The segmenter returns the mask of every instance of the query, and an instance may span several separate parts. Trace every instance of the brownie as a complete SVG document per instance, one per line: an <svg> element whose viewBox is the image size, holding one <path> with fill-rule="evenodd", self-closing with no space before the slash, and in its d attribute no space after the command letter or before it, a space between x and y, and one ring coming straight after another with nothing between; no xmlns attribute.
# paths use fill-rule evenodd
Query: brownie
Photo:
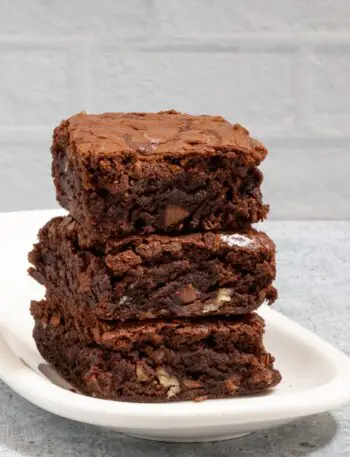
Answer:
<svg viewBox="0 0 350 457"><path fill-rule="evenodd" d="M264 391L278 384L281 378L280 373L273 368L273 357L265 350L262 340L264 329L264 322L258 315L253 314L232 318L204 318L196 320L149 321L124 323L116 323L113 330L102 333L100 344L88 343L81 340L72 319L53 314L50 318L35 319L34 338L41 354L74 388L87 395L107 399L140 402L157 402L230 397Z"/></svg>
<svg viewBox="0 0 350 457"><path fill-rule="evenodd" d="M111 241L104 245L95 246L90 243L89 234L70 216L53 218L39 231L39 240L28 258L33 265L28 272L46 288L51 297L57 301L68 301L67 305L87 310L101 319L117 319L121 320L187 316L244 314L258 308L264 300L273 302L277 294L272 284L275 277L275 246L265 233L250 229L243 232L226 234L206 232L179 236L160 235L156 234L133 236Z"/></svg>
<svg viewBox="0 0 350 457"><path fill-rule="evenodd" d="M268 206L263 204L260 187L262 180L262 174L257 167L268 153L263 145L251 137L246 129L237 124L233 125L219 116L194 116L173 111L155 113L107 113L99 115L78 114L62 122L54 131L52 150L53 161L52 170L59 203L89 230L96 240L107 240L111 235L119 237L137 233L230 230L240 228L263 219L268 211Z"/></svg>

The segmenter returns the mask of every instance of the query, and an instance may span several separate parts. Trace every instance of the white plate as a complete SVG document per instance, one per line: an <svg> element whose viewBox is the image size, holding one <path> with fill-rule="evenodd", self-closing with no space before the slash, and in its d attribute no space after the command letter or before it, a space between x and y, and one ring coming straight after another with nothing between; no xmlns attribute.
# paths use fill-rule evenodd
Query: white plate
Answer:
<svg viewBox="0 0 350 457"><path fill-rule="evenodd" d="M267 329L265 341L268 350L276 356L276 366L282 371L283 382L269 394L225 400L211 400L200 403L188 402L165 404L140 404L110 401L91 398L71 392L66 384L50 369L37 352L31 333L33 323L28 310L30 299L42 294L41 288L26 275L26 256L39 226L58 212L46 211L0 215L1 239L8 240L23 227L22 234L15 243L3 241L1 246L0 277L6 279L1 286L0 317L1 326L0 347L0 378L20 395L35 404L51 412L67 418L114 429L119 432L144 438L171 441L203 441L227 439L261 429L282 424L301 417L326 411L350 401L350 362L349 358L316 335L275 311L263 306L260 313L266 319Z"/></svg>

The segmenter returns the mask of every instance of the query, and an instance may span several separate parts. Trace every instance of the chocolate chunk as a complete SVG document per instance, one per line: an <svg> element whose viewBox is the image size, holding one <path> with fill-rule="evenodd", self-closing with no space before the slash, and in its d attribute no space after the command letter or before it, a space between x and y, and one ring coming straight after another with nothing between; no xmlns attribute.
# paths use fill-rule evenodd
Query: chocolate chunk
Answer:
<svg viewBox="0 0 350 457"><path fill-rule="evenodd" d="M190 212L187 210L178 206L170 205L165 208L164 215L164 226L167 227L177 224L182 221L187 217L189 216Z"/></svg>
<svg viewBox="0 0 350 457"><path fill-rule="evenodd" d="M181 303L186 304L190 303L194 301L195 301L199 294L199 292L194 288L192 284L189 284L183 288L178 292L178 296L180 300Z"/></svg>

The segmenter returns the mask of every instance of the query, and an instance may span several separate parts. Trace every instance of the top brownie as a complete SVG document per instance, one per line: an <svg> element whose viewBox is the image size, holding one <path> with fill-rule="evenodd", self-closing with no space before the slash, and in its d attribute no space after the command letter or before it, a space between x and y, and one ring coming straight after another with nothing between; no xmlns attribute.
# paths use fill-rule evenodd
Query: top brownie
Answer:
<svg viewBox="0 0 350 457"><path fill-rule="evenodd" d="M243 228L262 219L267 215L268 206L263 204L260 189L262 175L257 167L268 153L263 145L251 137L246 129L237 124L233 125L219 116L193 116L172 111L154 113L107 113L99 115L78 114L62 122L54 131L52 148L53 162L52 170L59 203L96 236L97 240L106 240L111 236L123 236L135 233L167 232L172 233Z"/></svg>

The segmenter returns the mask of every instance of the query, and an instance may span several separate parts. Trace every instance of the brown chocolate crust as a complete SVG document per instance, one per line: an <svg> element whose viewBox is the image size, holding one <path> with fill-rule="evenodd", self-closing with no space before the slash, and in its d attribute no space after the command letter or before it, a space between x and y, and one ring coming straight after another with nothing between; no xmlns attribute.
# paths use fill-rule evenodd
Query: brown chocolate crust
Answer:
<svg viewBox="0 0 350 457"><path fill-rule="evenodd" d="M248 130L238 124L232 124L220 116L199 115L195 116L170 110L156 113L107 113L96 115L82 112L69 118L61 123L56 134L62 129L66 130L69 135L69 142L74 146L81 157L99 156L101 158L120 156L124 157L130 154L135 154L148 160L158 160L159 155L171 155L175 156L192 154L206 155L220 153L235 155L241 154L243 165L258 165L268 153L261 143L250 137Z"/></svg>

